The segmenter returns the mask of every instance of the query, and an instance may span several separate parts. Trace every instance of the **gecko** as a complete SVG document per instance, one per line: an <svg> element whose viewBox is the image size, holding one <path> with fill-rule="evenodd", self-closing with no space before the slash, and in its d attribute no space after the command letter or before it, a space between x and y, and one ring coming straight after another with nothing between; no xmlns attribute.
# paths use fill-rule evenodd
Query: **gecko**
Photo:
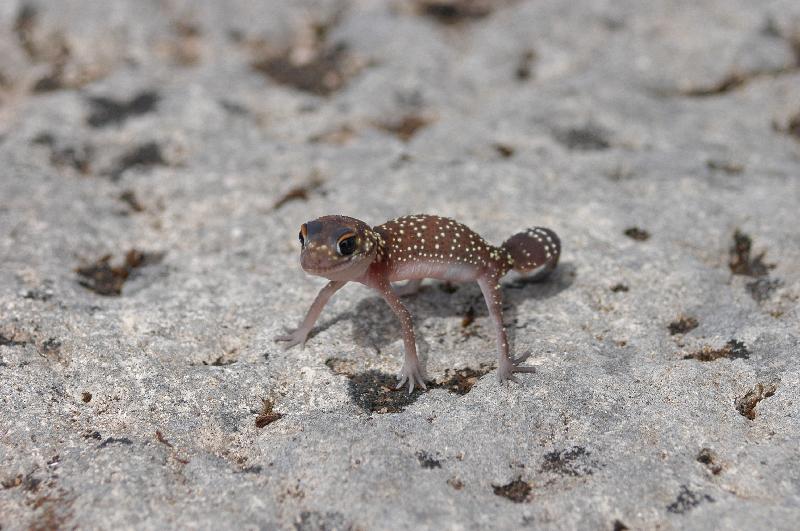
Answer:
<svg viewBox="0 0 800 531"><path fill-rule="evenodd" d="M291 332L274 337L276 341L286 342L286 349L299 345L303 348L310 332L331 296L349 282L357 282L377 291L387 303L400 322L405 352L403 367L398 377L398 390L408 383L409 394L417 385L426 390L425 374L417 356L415 336L411 314L401 300L402 296L415 293L425 278L456 282L477 282L484 297L495 332L498 361L497 377L501 383L509 380L519 383L514 373L534 373L534 367L521 365L530 355L530 351L513 359L509 354L509 346L502 314L502 296L500 279L511 270L539 279L548 275L557 265L561 251L560 239L553 230L541 227L531 228L512 236L499 246L492 246L467 226L452 219L433 215L413 215L396 218L376 227L354 218L338 215L327 215L302 224L299 232L301 268L309 274L326 278L330 281L321 289L299 327ZM392 284L401 281L408 281L401 285Z"/></svg>

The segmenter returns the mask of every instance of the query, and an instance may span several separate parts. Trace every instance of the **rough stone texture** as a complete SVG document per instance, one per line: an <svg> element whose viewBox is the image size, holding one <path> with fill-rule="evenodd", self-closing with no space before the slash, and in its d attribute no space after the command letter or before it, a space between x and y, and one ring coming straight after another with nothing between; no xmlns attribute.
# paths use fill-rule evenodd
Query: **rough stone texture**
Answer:
<svg viewBox="0 0 800 531"><path fill-rule="evenodd" d="M5 0L0 3L0 520L1 528L141 528L454 529L500 528L608 529L794 529L800 516L799 314L800 273L800 2L787 1L423 1L415 2ZM282 351L271 338L301 318L323 281L306 277L297 266L296 228L308 218L340 212L376 223L415 211L453 216L496 242L529 225L550 226L560 234L565 250L558 275L542 285L508 279L506 316L516 352L531 348L537 371L518 386L501 387L483 364L494 363L494 341L478 287L429 284L410 301L428 374L442 385L409 398L386 390L403 360L399 329L385 303L362 288L349 287L336 296L304 350ZM736 230L751 239L750 255L731 257ZM754 259L759 276L733 275L730 264ZM696 319L697 327L672 333L671 322Z"/></svg>

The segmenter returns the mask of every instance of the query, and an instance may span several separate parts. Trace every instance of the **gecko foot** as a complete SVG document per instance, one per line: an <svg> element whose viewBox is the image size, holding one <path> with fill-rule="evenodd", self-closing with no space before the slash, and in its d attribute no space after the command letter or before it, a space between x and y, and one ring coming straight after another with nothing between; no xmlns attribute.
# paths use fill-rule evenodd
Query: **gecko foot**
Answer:
<svg viewBox="0 0 800 531"><path fill-rule="evenodd" d="M419 363L414 364L404 364L398 379L399 382L395 389L399 391L408 381L408 391L409 395L413 392L415 385L419 385L422 389L427 390Z"/></svg>
<svg viewBox="0 0 800 531"><path fill-rule="evenodd" d="M512 381L516 383L522 383L514 375L514 373L531 373L535 372L535 367L531 366L520 366L519 364L525 361L531 354L531 352L526 352L526 353L516 358L501 359L498 369L498 380L501 384L506 381Z"/></svg>
<svg viewBox="0 0 800 531"><path fill-rule="evenodd" d="M301 349L304 348L308 333L301 329L297 329L288 333L273 337L275 342L284 342L288 343L284 346L284 350L287 350L298 344L301 345Z"/></svg>

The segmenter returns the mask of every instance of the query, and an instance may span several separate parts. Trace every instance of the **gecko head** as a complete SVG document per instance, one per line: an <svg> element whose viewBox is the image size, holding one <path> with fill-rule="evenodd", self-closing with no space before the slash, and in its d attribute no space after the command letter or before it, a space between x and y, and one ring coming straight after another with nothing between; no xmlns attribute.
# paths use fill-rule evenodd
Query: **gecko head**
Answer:
<svg viewBox="0 0 800 531"><path fill-rule="evenodd" d="M308 273L334 280L353 280L363 275L377 254L378 246L378 236L366 223L353 218L342 216L325 216L303 224L300 228L299 238L301 247L300 263L302 268Z"/></svg>

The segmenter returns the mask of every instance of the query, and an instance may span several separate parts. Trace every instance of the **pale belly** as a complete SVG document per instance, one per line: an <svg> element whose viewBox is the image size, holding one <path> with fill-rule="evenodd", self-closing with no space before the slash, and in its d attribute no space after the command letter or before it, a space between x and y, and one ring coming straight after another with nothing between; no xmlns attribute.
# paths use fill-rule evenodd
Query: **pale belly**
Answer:
<svg viewBox="0 0 800 531"><path fill-rule="evenodd" d="M404 263L396 267L395 273L391 274L389 280L393 282L397 281L430 278L455 282L465 282L477 280L481 270L475 265L461 263L449 264L417 262L415 263Z"/></svg>

